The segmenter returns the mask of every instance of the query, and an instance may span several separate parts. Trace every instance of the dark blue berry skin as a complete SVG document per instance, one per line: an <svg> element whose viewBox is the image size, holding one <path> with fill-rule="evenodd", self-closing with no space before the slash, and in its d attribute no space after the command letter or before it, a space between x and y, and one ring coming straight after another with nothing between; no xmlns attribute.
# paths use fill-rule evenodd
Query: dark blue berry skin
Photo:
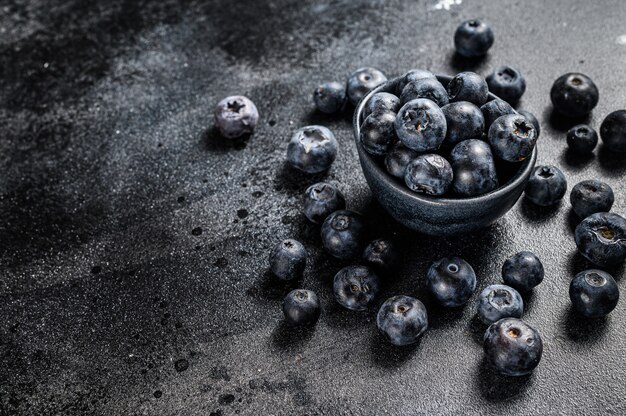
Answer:
<svg viewBox="0 0 626 416"><path fill-rule="evenodd" d="M326 218L329 215L336 211L345 209L346 204L344 195L333 185L328 183L321 182L309 186L305 192L303 207L303 212L308 220L316 224L321 224Z"/></svg>
<svg viewBox="0 0 626 416"><path fill-rule="evenodd" d="M422 79L427 78L436 79L436 76L431 72L427 70L419 69L412 69L406 73L398 80L396 88L396 92L398 96L401 94L404 88L408 83Z"/></svg>
<svg viewBox="0 0 626 416"><path fill-rule="evenodd" d="M399 260L399 255L395 246L391 241L383 239L378 239L369 243L364 250L362 258L365 264L371 267L379 273L389 273L397 268Z"/></svg>
<svg viewBox="0 0 626 416"><path fill-rule="evenodd" d="M570 202L575 213L582 219L598 212L609 212L614 202L614 194L612 188L606 183L596 180L585 180L575 185L570 194Z"/></svg>
<svg viewBox="0 0 626 416"><path fill-rule="evenodd" d="M381 111L370 114L364 121L361 126L360 133L360 139L364 149L369 153L376 156L381 156L386 154L391 146L397 141L395 127L396 113L389 111Z"/></svg>
<svg viewBox="0 0 626 416"><path fill-rule="evenodd" d="M484 194L497 188L499 184L495 165L492 153L488 144L481 140L473 140L462 141L454 147L450 154L450 160L453 171L453 189L455 193L461 196L469 197Z"/></svg>
<svg viewBox="0 0 626 416"><path fill-rule="evenodd" d="M348 79L346 89L348 97L351 103L356 106L363 97L370 91L387 80L386 76L379 70L371 67L364 67L366 68L361 68L352 73Z"/></svg>
<svg viewBox="0 0 626 416"><path fill-rule="evenodd" d="M570 284L569 293L570 299L575 310L585 317L590 318L599 318L608 315L611 311L615 309L619 299L619 289L617 283L611 275L601 270L586 270L576 275Z"/></svg>
<svg viewBox="0 0 626 416"><path fill-rule="evenodd" d="M619 215L614 213L595 213L584 219L577 227L575 231L575 236L576 244L580 253L591 262L601 267L606 267L618 264L624 261L626 257L626 219Z"/></svg>
<svg viewBox="0 0 626 416"><path fill-rule="evenodd" d="M484 119L482 111L475 105L469 102L463 101L459 101L447 105L441 108L447 123L447 130L444 145L453 146L464 140L473 139L481 139L484 129Z"/></svg>
<svg viewBox="0 0 626 416"><path fill-rule="evenodd" d="M370 267L356 265L358 266L349 266L342 269L336 274L334 278L333 289L335 297L338 303L344 307L351 310L358 311L366 310L376 302L380 293L380 283L378 277Z"/></svg>
<svg viewBox="0 0 626 416"><path fill-rule="evenodd" d="M422 193L434 196L441 196L448 192L453 180L453 172L450 163L443 157L437 154L424 154L415 158L407 165L404 179L408 188L415 192Z"/></svg>
<svg viewBox="0 0 626 416"><path fill-rule="evenodd" d="M442 305L448 307L458 307L464 305L469 299L474 292L476 285L476 276L474 270L467 262L460 258L456 257L447 257L434 262L430 267L427 273L426 280L426 285L437 301Z"/></svg>
<svg viewBox="0 0 626 416"><path fill-rule="evenodd" d="M293 135L288 145L287 152L287 161L294 167L306 173L313 174L325 171L329 168L335 159L338 145L334 134L327 128L323 126L314 125L304 127L296 131Z"/></svg>
<svg viewBox="0 0 626 416"><path fill-rule="evenodd" d="M481 111L482 111L485 123L485 132L487 132L495 120L504 115L512 114L516 114L516 112L510 104L505 101L499 99L495 99L486 103L480 107Z"/></svg>
<svg viewBox="0 0 626 416"><path fill-rule="evenodd" d="M430 100L437 104L440 107L448 104L449 100L446 90L440 82L435 78L424 78L408 83L402 91L400 98L401 103L404 104L412 100L420 98L425 98Z"/></svg>
<svg viewBox="0 0 626 416"><path fill-rule="evenodd" d="M347 102L346 89L345 85L343 85L337 82L328 82L320 85L315 89L313 96L314 102L318 110L323 113L330 114L338 113L343 109L346 102Z"/></svg>
<svg viewBox="0 0 626 416"><path fill-rule="evenodd" d="M395 113L397 113L401 106L400 104L400 100L397 96L390 93L384 92L379 92L370 97L367 102L363 110L363 117L366 118L370 115L374 113L388 111Z"/></svg>
<svg viewBox="0 0 626 416"><path fill-rule="evenodd" d="M397 142L389 150L385 158L385 166L388 173L395 177L404 179L406 167L410 161L417 157L419 153L404 146L401 142Z"/></svg>
<svg viewBox="0 0 626 416"><path fill-rule="evenodd" d="M524 78L518 70L512 67L504 65L501 65L496 68L486 79L489 89L489 91L511 104L515 104L520 100L526 89L526 83Z"/></svg>
<svg viewBox="0 0 626 416"><path fill-rule="evenodd" d="M505 284L512 287L522 293L529 292L543 281L544 275L544 268L542 263L538 257L533 253L528 251L522 251L507 259L504 263L502 269L502 276Z"/></svg>
<svg viewBox="0 0 626 416"><path fill-rule="evenodd" d="M618 110L609 114L604 120L601 125L600 132L602 140L605 146L610 150L621 153L626 152L626 110Z"/></svg>
<svg viewBox="0 0 626 416"><path fill-rule="evenodd" d="M530 177L527 185L525 189L525 194L528 199L535 204L541 206L550 206L559 202L565 194L567 189L567 182L565 177L561 171L554 166L546 165L548 166L540 166L536 167Z"/></svg>
<svg viewBox="0 0 626 416"><path fill-rule="evenodd" d="M567 73L556 79L550 91L550 96L554 109L558 112L567 117L576 118L584 116L590 113L595 107L599 100L599 93L597 88L593 81L584 74L576 73Z"/></svg>
<svg viewBox="0 0 626 416"><path fill-rule="evenodd" d="M273 249L269 257L270 267L273 274L282 280L291 280L301 278L306 267L307 255L305 247L298 241L291 239L287 239L277 244Z"/></svg>
<svg viewBox="0 0 626 416"><path fill-rule="evenodd" d="M353 258L361 254L364 245L365 235L365 225L361 215L356 212L348 210L341 210L331 213L325 220L321 228L321 237L324 248L334 257L340 259L348 259Z"/></svg>
<svg viewBox="0 0 626 416"><path fill-rule="evenodd" d="M505 318L521 318L523 311L523 301L521 296L517 290L509 286L496 284L488 286L481 292L479 296L477 314L481 321L487 325L491 324Z"/></svg>
<svg viewBox="0 0 626 416"><path fill-rule="evenodd" d="M490 325L485 333L483 346L486 359L493 368L502 375L513 376L521 376L529 374L535 369L541 360L543 349L542 339L538 331L520 319L514 318L504 318Z"/></svg>
<svg viewBox="0 0 626 416"><path fill-rule="evenodd" d="M423 303L417 299L407 296L396 296L386 300L381 306L377 315L377 326L379 330L387 339L392 344L396 346L404 346L416 343L428 327L428 318L426 309Z"/></svg>
<svg viewBox="0 0 626 416"><path fill-rule="evenodd" d="M533 125L524 116L517 114L503 115L494 122L489 128L488 139L494 154L501 159L510 162L519 162L524 160L529 157L532 153L537 141L537 135Z"/></svg>
<svg viewBox="0 0 626 416"><path fill-rule="evenodd" d="M465 57L471 58L484 56L493 44L495 39L492 29L485 23L475 19L463 22L459 25L454 35L454 42L457 53Z"/></svg>
<svg viewBox="0 0 626 416"><path fill-rule="evenodd" d="M313 291L301 289L297 289L290 292L283 300L282 308L285 320L289 325L299 326L312 325L316 323L319 318L321 310L317 295Z"/></svg>
<svg viewBox="0 0 626 416"><path fill-rule="evenodd" d="M566 135L567 143L570 149L576 153L583 154L587 154L592 152L598 143L598 134L594 129L587 125L583 124L579 124L571 128Z"/></svg>
<svg viewBox="0 0 626 416"><path fill-rule="evenodd" d="M467 101L479 106L481 106L487 102L489 91L487 83L483 77L473 72L468 71L457 74L449 83L447 87L447 91L450 101L450 102Z"/></svg>
<svg viewBox="0 0 626 416"><path fill-rule="evenodd" d="M537 136L538 138L540 135L541 129L540 124L538 120L534 114L528 111L524 110L521 110L517 112L523 116L527 118L527 120L531 122L535 128Z"/></svg>
<svg viewBox="0 0 626 416"><path fill-rule="evenodd" d="M222 136L226 138L232 139L240 137L246 134L252 133L257 124L259 116L258 111L255 105L251 100L244 96L229 96L220 101L217 105L214 112L215 123Z"/></svg>
<svg viewBox="0 0 626 416"><path fill-rule="evenodd" d="M397 136L404 145L409 148L419 152L424 152L437 150L441 145L446 135L446 121L443 113L436 103L428 99L419 98L408 102L400 109L397 115L395 124Z"/></svg>

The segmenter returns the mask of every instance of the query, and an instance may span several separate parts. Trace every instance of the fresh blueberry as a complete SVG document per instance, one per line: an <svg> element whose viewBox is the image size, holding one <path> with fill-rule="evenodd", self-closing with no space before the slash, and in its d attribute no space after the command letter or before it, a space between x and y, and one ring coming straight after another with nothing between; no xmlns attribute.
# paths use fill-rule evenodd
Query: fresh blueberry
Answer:
<svg viewBox="0 0 626 416"><path fill-rule="evenodd" d="M584 154L591 153L598 143L598 134L594 129L587 125L583 124L579 124L569 129L566 136L568 147L577 153Z"/></svg>
<svg viewBox="0 0 626 416"><path fill-rule="evenodd" d="M495 39L492 29L485 23L475 19L462 22L456 30L454 37L454 41L456 52L465 57L471 58L483 56L487 53L489 49L493 44Z"/></svg>
<svg viewBox="0 0 626 416"><path fill-rule="evenodd" d="M514 288L523 293L528 292L543 281L544 275L544 268L542 263L538 257L533 253L528 251L521 251L507 259L504 263L502 269L502 276L505 284Z"/></svg>
<svg viewBox="0 0 626 416"><path fill-rule="evenodd" d="M443 157L437 154L424 154L417 157L407 165L404 178L408 188L419 193L423 193L427 195L440 196L446 193L449 189L452 183L453 177L453 172L450 163Z"/></svg>
<svg viewBox="0 0 626 416"><path fill-rule="evenodd" d="M579 217L583 219L594 213L601 212L609 212L614 202L614 194L612 188L606 183L596 180L585 180L575 185L570 194L570 202L574 211Z"/></svg>
<svg viewBox="0 0 626 416"><path fill-rule="evenodd" d="M410 82L403 88L400 98L400 100L403 105L412 100L420 98L425 98L430 100L437 104L440 107L448 104L449 100L446 90L440 82L435 78L425 78Z"/></svg>
<svg viewBox="0 0 626 416"><path fill-rule="evenodd" d="M521 295L514 288L504 285L495 284L487 287L480 293L478 304L478 316L483 323L489 325L503 318L521 318L523 311L523 301Z"/></svg>
<svg viewBox="0 0 626 416"><path fill-rule="evenodd" d="M282 280L291 280L301 278L306 267L307 255L305 247L298 241L291 239L287 239L277 244L271 252L269 261L271 270L275 276Z"/></svg>
<svg viewBox="0 0 626 416"><path fill-rule="evenodd" d="M619 290L616 282L611 275L601 270L586 270L576 275L570 284L569 295L574 309L582 315L588 318L599 318L608 315L617 305L619 298Z"/></svg>
<svg viewBox="0 0 626 416"><path fill-rule="evenodd" d="M394 270L398 265L399 256L395 246L391 241L383 239L378 239L371 242L364 250L362 258L365 263L369 266L381 273L386 273Z"/></svg>
<svg viewBox="0 0 626 416"><path fill-rule="evenodd" d="M309 221L318 224L322 223L326 217L336 211L345 209L346 204L344 196L334 185L327 183L321 182L312 185L305 191L303 212Z"/></svg>
<svg viewBox="0 0 626 416"><path fill-rule="evenodd" d="M409 148L419 152L433 151L439 148L446 136L446 121L443 113L436 103L428 99L424 99L420 98L407 102L400 110L397 115L395 124L397 136L404 145Z"/></svg>
<svg viewBox="0 0 626 416"><path fill-rule="evenodd" d="M489 91L487 83L483 77L473 72L468 71L457 74L450 82L447 87L447 91L450 101L450 102L467 101L479 106L481 106L487 102Z"/></svg>
<svg viewBox="0 0 626 416"><path fill-rule="evenodd" d="M388 111L395 113L397 113L400 108L400 100L397 96L390 93L384 92L380 92L371 96L368 100L363 109L363 117L366 118L370 115L374 113Z"/></svg>
<svg viewBox="0 0 626 416"><path fill-rule="evenodd" d="M368 153L377 156L385 155L389 149L397 140L395 128L396 113L389 111L382 111L370 114L361 125L360 134L360 140L363 147Z"/></svg>
<svg viewBox="0 0 626 416"><path fill-rule="evenodd" d="M610 150L622 153L626 151L626 110L618 110L609 114L604 120L601 125L600 132L602 140L605 146Z"/></svg>
<svg viewBox="0 0 626 416"><path fill-rule="evenodd" d="M417 342L428 327L428 318L426 309L423 303L417 299L407 296L396 296L386 300L381 306L377 315L377 326L380 332L388 339L390 343L396 346L405 346Z"/></svg>
<svg viewBox="0 0 626 416"><path fill-rule="evenodd" d="M499 99L495 99L486 103L480 107L481 111L482 111L485 123L485 130L487 133L489 129L493 122L503 115L516 114L516 111L512 108L510 104L505 101Z"/></svg>
<svg viewBox="0 0 626 416"><path fill-rule="evenodd" d="M318 321L321 311L319 301L317 296L313 291L302 289L296 289L287 294L283 301L282 308L286 322L289 324L298 326L303 325L311 325Z"/></svg>
<svg viewBox="0 0 626 416"><path fill-rule="evenodd" d="M313 96L316 107L320 112L328 114L333 114L341 111L343 108L347 100L346 91L346 86L336 82L328 82L320 85L315 89Z"/></svg>
<svg viewBox="0 0 626 416"><path fill-rule="evenodd" d="M444 143L445 145L453 146L464 140L473 139L481 139L484 129L484 119L483 114L477 106L469 102L463 101L459 101L447 105L441 108L446 119L447 127L446 137Z"/></svg>
<svg viewBox="0 0 626 416"><path fill-rule="evenodd" d="M531 122L533 125L536 131L537 137L541 136L540 135L541 129L540 124L538 120L534 114L528 111L524 110L519 110L519 114L527 118L527 120Z"/></svg>
<svg viewBox="0 0 626 416"><path fill-rule="evenodd" d="M427 273L426 280L426 285L437 301L442 305L448 307L457 307L465 304L474 292L476 285L476 276L474 270L465 260L457 257L447 257L434 262L430 267Z"/></svg>
<svg viewBox="0 0 626 416"><path fill-rule="evenodd" d="M393 177L404 178L406 167L410 161L418 156L417 152L404 146L401 142L398 142L392 146L385 157L385 165L387 170Z"/></svg>
<svg viewBox="0 0 626 416"><path fill-rule="evenodd" d="M456 194L467 197L484 194L497 188L499 184L495 164L491 150L488 144L481 140L472 139L463 141L457 144L450 153L450 160L453 171L453 189Z"/></svg>
<svg viewBox="0 0 626 416"><path fill-rule="evenodd" d="M524 116L517 114L510 114L502 116L495 121L493 123L489 129L488 138L494 153L498 157L509 162L519 162L524 160L529 157L532 153L537 141L537 135L533 125Z"/></svg>
<svg viewBox="0 0 626 416"><path fill-rule="evenodd" d="M333 133L327 128L323 126L314 125L304 127L296 131L293 135L288 145L287 152L287 161L294 167L304 172L312 174L319 173L327 170L331 165L335 159L337 152L337 141Z"/></svg>
<svg viewBox="0 0 626 416"><path fill-rule="evenodd" d="M379 70L371 67L364 67L366 68L361 68L352 73L348 79L346 91L349 99L352 104L356 106L363 97L370 91L387 80L386 76Z"/></svg>
<svg viewBox="0 0 626 416"><path fill-rule="evenodd" d="M614 213L607 213L600 212L591 215L584 219L577 227L575 231L575 236L576 244L580 253L591 262L601 267L607 267L623 262L626 257L626 219L619 215Z"/></svg>
<svg viewBox="0 0 626 416"><path fill-rule="evenodd" d="M579 73L567 73L556 79L550 91L550 97L555 110L565 116L575 118L584 116L590 113L595 107L599 100L599 93L597 88L593 81L586 75Z"/></svg>
<svg viewBox="0 0 626 416"><path fill-rule="evenodd" d="M342 269L335 275L333 285L334 294L336 299L339 304L348 309L358 311L365 310L372 306L378 298L380 291L380 284L378 276L369 267L363 266L349 266Z"/></svg>
<svg viewBox="0 0 626 416"><path fill-rule="evenodd" d="M364 246L365 228L364 222L361 215L356 212L348 210L340 210L332 213L325 220L321 228L321 233L322 243L325 249L333 256L340 259L349 259L358 256L361 252Z"/></svg>
<svg viewBox="0 0 626 416"><path fill-rule="evenodd" d="M567 182L565 177L561 171L555 166L548 165L546 166L540 166L536 167L530 177L525 190L525 194L528 199L535 204L541 206L550 206L559 202L565 194L567 189Z"/></svg>
<svg viewBox="0 0 626 416"><path fill-rule="evenodd" d="M429 78L436 79L436 76L431 72L427 70L419 69L412 69L403 75L397 82L396 91L398 96L401 94L405 86L409 83L420 79Z"/></svg>
<svg viewBox="0 0 626 416"><path fill-rule="evenodd" d="M257 124L259 116L258 111L255 105L251 100L244 96L230 96L220 101L217 105L214 112L215 122L222 136L230 139L237 138L253 132Z"/></svg>
<svg viewBox="0 0 626 416"><path fill-rule="evenodd" d="M515 318L504 318L490 325L485 333L483 346L486 359L495 370L501 374L509 376L521 376L529 374L535 369L541 360L543 349L542 339L538 331L522 320Z"/></svg>
<svg viewBox="0 0 626 416"><path fill-rule="evenodd" d="M518 70L512 67L504 65L500 65L485 79L488 85L489 91L511 104L514 104L518 102L526 90L526 83L524 78Z"/></svg>

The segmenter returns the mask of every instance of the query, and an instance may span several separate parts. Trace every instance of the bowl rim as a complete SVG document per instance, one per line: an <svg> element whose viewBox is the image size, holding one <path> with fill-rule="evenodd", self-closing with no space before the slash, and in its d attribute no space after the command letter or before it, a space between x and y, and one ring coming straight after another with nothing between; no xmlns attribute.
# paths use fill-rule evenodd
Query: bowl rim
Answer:
<svg viewBox="0 0 626 416"><path fill-rule="evenodd" d="M361 162L367 165L370 171L372 171L385 182L386 185L407 197L413 199L433 205L464 205L469 203L473 204L490 201L499 198L512 191L523 183L530 174L535 165L537 157L537 146L535 146L530 157L521 163L520 167L511 179L501 186L487 193L477 196L462 198L444 198L429 196L413 192L406 187L399 183L375 161L369 153L364 150L360 141L360 119L365 105L373 95L384 90L391 90L402 77L398 77L381 84L373 89L367 94L363 98L358 104L353 116L353 126L354 138ZM445 85L450 82L453 76L436 74L437 79ZM489 100L501 99L489 91Z"/></svg>

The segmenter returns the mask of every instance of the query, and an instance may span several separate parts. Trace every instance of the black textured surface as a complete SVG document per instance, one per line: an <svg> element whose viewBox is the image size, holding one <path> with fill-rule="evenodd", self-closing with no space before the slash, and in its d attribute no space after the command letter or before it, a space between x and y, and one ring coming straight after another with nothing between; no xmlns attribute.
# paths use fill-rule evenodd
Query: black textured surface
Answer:
<svg viewBox="0 0 626 416"><path fill-rule="evenodd" d="M572 314L567 293L570 278L589 265L576 252L571 229L576 221L567 202L554 209L539 210L522 200L496 225L476 235L447 239L421 237L399 227L374 203L361 174L351 133L350 115L326 118L313 112L311 93L318 81L345 79L351 70L370 64L393 76L411 67L424 67L443 74L472 68L484 74L500 63L513 65L525 74L529 87L519 107L535 111L542 123L539 162L557 164L568 177L570 188L581 179L603 178L616 190L615 212L624 213L625 158L600 148L592 158L578 158L565 151L566 122L551 115L548 93L553 80L564 72L579 71L590 75L600 89L600 101L590 120L596 129L606 113L625 106L626 7L622 1L448 1L272 1L34 1L5 1L0 7L0 132L0 414L216 415L245 414L434 414L575 413L626 413L623 328L626 312L624 300L606 320L586 322ZM337 181L349 204L372 220L373 235L394 238L402 248L403 267L389 279L384 296L403 293L421 297L429 308L431 327L417 348L392 349L376 333L373 313L355 313L340 309L331 296L331 278L341 265L321 252L317 226L308 225L299 211L302 192L310 183L325 177ZM498 281L501 264L510 254L523 249L535 251L545 263L546 279L526 301L525 319L541 331L545 357L532 376L519 379L499 378L483 365L480 330L473 304L459 311L441 311L423 293L423 274L431 261L445 254L465 257L477 272L479 289ZM276 283L266 274L269 247L282 237L300 238L311 252L310 266L300 286L318 291L324 312L314 331L290 331L281 322L280 301L290 288ZM330 126L340 141L339 157L327 176L305 177L284 166L283 159L290 132L311 122ZM220 98L238 92L255 100L262 118L250 141L225 142L211 130L211 111ZM452 35L458 22L477 16L492 22L497 42L484 61L466 62L452 56ZM623 289L623 267L612 271ZM436 4L454 3L448 11Z"/></svg>

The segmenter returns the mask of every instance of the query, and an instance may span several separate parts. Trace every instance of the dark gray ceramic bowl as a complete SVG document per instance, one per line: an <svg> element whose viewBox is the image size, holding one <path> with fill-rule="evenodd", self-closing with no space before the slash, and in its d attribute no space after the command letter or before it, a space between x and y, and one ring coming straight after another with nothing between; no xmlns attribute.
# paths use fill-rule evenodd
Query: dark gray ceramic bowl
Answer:
<svg viewBox="0 0 626 416"><path fill-rule="evenodd" d="M363 98L355 111L353 125L357 150L364 175L374 196L392 217L407 227L419 232L437 236L445 236L470 232L486 227L501 217L510 210L522 194L537 159L537 149L535 148L530 158L511 169L512 164L507 167L509 171L500 187L493 191L476 197L464 198L435 198L412 192L398 179L387 173L381 160L372 156L364 150L359 139L362 114L365 105L372 95L378 92L389 92L394 93L397 79L380 85ZM452 77L438 75L437 78L446 86ZM490 99L495 99L496 95L490 94Z"/></svg>

